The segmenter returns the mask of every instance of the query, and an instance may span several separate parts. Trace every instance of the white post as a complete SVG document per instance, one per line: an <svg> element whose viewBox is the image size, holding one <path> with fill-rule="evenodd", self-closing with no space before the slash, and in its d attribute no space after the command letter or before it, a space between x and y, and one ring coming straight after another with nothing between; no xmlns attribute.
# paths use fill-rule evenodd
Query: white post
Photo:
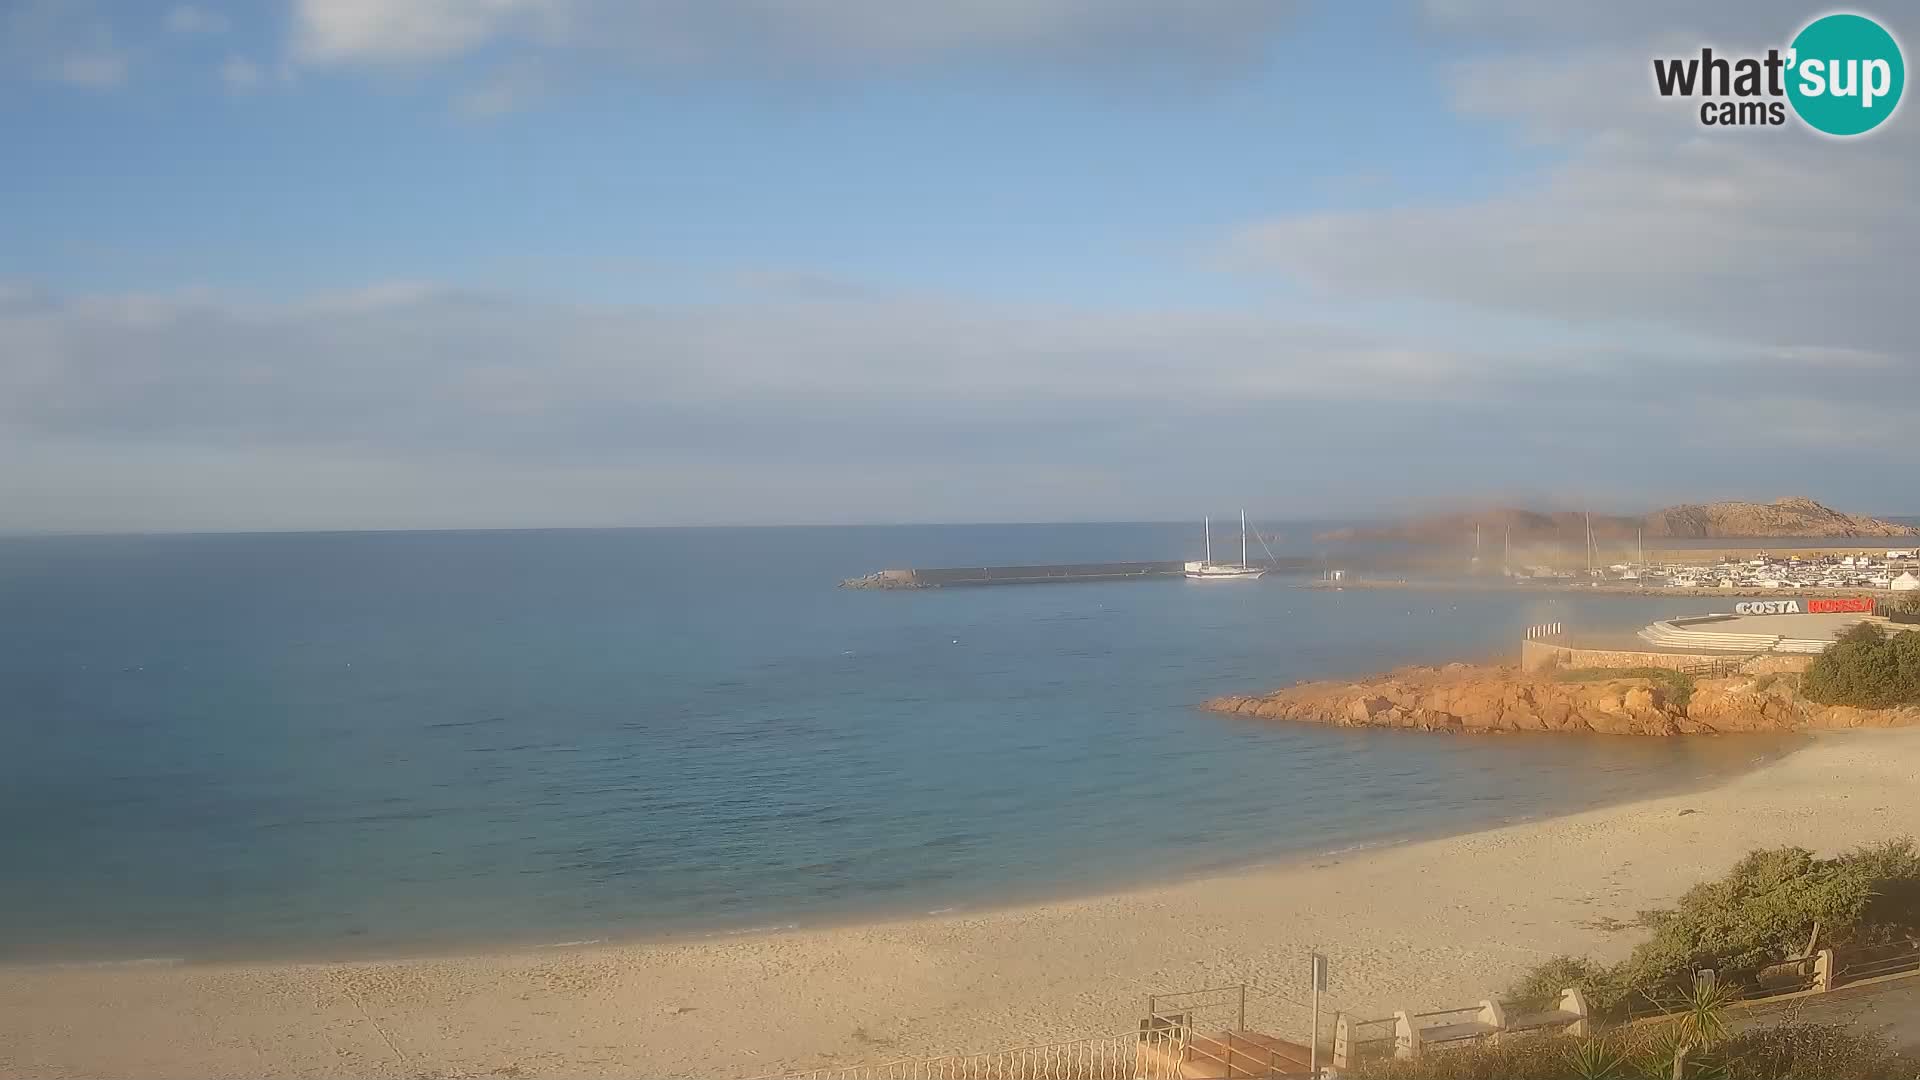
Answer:
<svg viewBox="0 0 1920 1080"><path fill-rule="evenodd" d="M1820 950L1816 955L1814 969L1814 980L1812 988L1818 992L1826 992L1833 989L1834 977L1834 952L1831 948Z"/></svg>
<svg viewBox="0 0 1920 1080"><path fill-rule="evenodd" d="M1310 1075L1317 1080L1320 1074L1318 1063L1318 1025L1321 995L1327 985L1327 957L1316 952L1311 954L1312 1014L1312 1025L1310 1031Z"/></svg>
<svg viewBox="0 0 1920 1080"><path fill-rule="evenodd" d="M1395 1057L1401 1059L1413 1059L1419 1057L1420 1047L1420 1032L1411 1014L1405 1011L1395 1011Z"/></svg>
<svg viewBox="0 0 1920 1080"><path fill-rule="evenodd" d="M1489 1041L1497 1043L1507 1027L1507 1018L1504 1008L1497 1002L1490 1000L1483 1000L1480 1004L1480 1009L1476 1019L1493 1029Z"/></svg>
<svg viewBox="0 0 1920 1080"><path fill-rule="evenodd" d="M1564 1034L1576 1037L1587 1037L1591 1032L1591 1023L1589 1019L1591 1011L1582 991L1576 987L1564 988L1559 1005L1559 1011L1579 1018L1568 1025Z"/></svg>

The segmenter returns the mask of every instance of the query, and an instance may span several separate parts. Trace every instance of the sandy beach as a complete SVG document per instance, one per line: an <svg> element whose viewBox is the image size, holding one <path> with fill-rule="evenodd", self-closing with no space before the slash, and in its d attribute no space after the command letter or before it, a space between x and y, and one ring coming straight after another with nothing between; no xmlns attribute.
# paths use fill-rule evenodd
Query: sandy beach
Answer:
<svg viewBox="0 0 1920 1080"><path fill-rule="evenodd" d="M1249 1024L1289 1033L1306 1031L1301 972L1309 948L1331 956L1329 1007L1378 1016L1397 1007L1456 1005L1498 992L1529 963L1561 951L1619 958L1639 937L1615 926L1724 868L1752 846L1798 844L1827 852L1920 829L1920 731L1823 734L1802 751L1710 789L1464 835L1063 902L846 927L672 944L605 945L387 962L0 969L0 1076L313 1077L750 1076L789 1068L1008 1046L1125 1031L1137 1024L1144 995L1251 979L1278 992L1250 1008Z"/></svg>

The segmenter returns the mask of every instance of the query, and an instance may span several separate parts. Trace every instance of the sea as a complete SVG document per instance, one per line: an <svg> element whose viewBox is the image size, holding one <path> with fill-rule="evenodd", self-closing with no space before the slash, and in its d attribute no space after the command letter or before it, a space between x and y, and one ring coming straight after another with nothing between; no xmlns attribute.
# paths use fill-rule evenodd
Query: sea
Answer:
<svg viewBox="0 0 1920 1080"><path fill-rule="evenodd" d="M837 589L839 580L885 567L1198 558L1198 523L0 537L0 962L117 963L406 955L609 940L706 938L1088 894L1547 816L1683 788L1747 770L1797 745L1785 738L1452 737L1263 722L1196 709L1206 697L1419 662L1511 656L1529 623L1613 631L1700 609L1701 599L1591 597L1572 593L1304 589L1301 577L1242 582L1134 581L890 592ZM1283 525L1269 542L1279 554L1312 550L1312 525Z"/></svg>

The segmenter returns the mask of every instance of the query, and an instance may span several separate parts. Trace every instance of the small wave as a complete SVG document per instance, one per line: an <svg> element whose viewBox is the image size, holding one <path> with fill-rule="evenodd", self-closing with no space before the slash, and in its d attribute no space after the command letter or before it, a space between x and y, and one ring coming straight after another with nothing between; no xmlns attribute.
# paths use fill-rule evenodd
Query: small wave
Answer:
<svg viewBox="0 0 1920 1080"><path fill-rule="evenodd" d="M472 727L506 722L504 717L495 716L482 719L472 719L454 720L432 723L425 726L429 729L443 729Z"/></svg>
<svg viewBox="0 0 1920 1080"><path fill-rule="evenodd" d="M89 969L112 968L154 967L171 967L184 965L188 961L183 957L148 957L138 958L66 962L52 965L61 969Z"/></svg>
<svg viewBox="0 0 1920 1080"><path fill-rule="evenodd" d="M926 914L931 916L952 913L959 909L953 906L939 908L930 910Z"/></svg>
<svg viewBox="0 0 1920 1080"><path fill-rule="evenodd" d="M710 932L704 936L713 937L740 936L776 932L797 929L798 923L772 925L749 927L720 931Z"/></svg>
<svg viewBox="0 0 1920 1080"><path fill-rule="evenodd" d="M540 944L533 947L544 949L553 949L594 945L606 943L606 938L594 938L592 939L580 939Z"/></svg>

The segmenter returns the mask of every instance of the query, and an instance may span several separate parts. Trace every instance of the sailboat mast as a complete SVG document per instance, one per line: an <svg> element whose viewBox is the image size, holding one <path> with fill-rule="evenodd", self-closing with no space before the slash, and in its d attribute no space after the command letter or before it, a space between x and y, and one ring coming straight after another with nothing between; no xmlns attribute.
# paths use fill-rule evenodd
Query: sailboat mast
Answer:
<svg viewBox="0 0 1920 1080"><path fill-rule="evenodd" d="M1210 565L1212 561L1211 554L1210 517L1203 517L1203 528L1206 538L1206 549L1205 562Z"/></svg>
<svg viewBox="0 0 1920 1080"><path fill-rule="evenodd" d="M1241 532L1243 553L1241 565L1244 567L1250 565L1248 559L1247 532L1245 509L1241 510Z"/></svg>

